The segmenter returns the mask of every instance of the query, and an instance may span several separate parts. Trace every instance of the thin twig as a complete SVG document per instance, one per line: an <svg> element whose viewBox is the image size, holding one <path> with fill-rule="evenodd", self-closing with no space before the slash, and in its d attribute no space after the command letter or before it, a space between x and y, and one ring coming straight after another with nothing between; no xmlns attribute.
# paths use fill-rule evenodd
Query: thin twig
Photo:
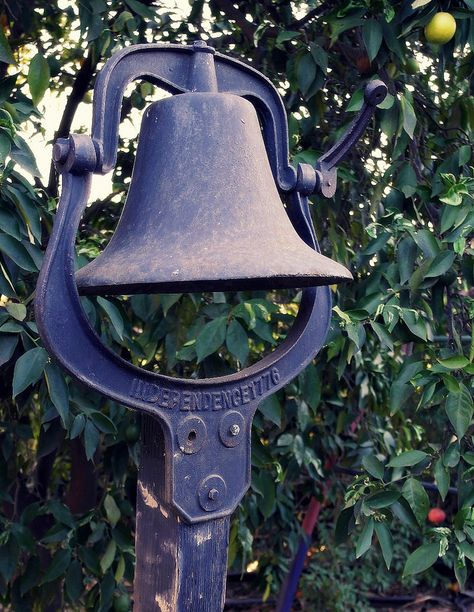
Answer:
<svg viewBox="0 0 474 612"><path fill-rule="evenodd" d="M96 51L92 47L80 68L67 101L58 129L55 134L55 139L60 138L66 138L69 134L74 117L78 107L88 89L97 65L98 59ZM50 167L50 171L47 189L47 192L50 197L57 197L58 193L58 176L53 162Z"/></svg>

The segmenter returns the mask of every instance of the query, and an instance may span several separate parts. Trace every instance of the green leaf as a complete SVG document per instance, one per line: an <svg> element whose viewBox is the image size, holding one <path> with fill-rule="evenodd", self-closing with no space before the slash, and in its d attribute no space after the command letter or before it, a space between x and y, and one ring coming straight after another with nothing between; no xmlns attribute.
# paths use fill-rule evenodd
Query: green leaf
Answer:
<svg viewBox="0 0 474 612"><path fill-rule="evenodd" d="M356 13L346 16L342 18L335 13L327 20L330 25L331 31L331 42L334 43L342 33L350 29L358 27L364 25L365 22L361 18L365 11L364 9L361 11L357 11Z"/></svg>
<svg viewBox="0 0 474 612"><path fill-rule="evenodd" d="M388 92L385 98L381 103L377 104L377 108L385 110L391 109L393 106L395 102L395 97L389 93Z"/></svg>
<svg viewBox="0 0 474 612"><path fill-rule="evenodd" d="M313 364L309 364L301 374L302 380L301 391L304 399L309 406L314 410L318 408L321 398L321 379L316 368Z"/></svg>
<svg viewBox="0 0 474 612"><path fill-rule="evenodd" d="M410 451L406 451L397 456L393 457L388 464L388 467L398 468L403 467L409 467L415 465L424 459L428 456L426 452L415 450Z"/></svg>
<svg viewBox="0 0 474 612"><path fill-rule="evenodd" d="M100 561L100 565L101 569L104 574L109 569L113 562L116 554L117 546L114 540L110 540L104 553Z"/></svg>
<svg viewBox="0 0 474 612"><path fill-rule="evenodd" d="M443 464L449 468L453 468L457 466L459 462L460 458L460 446L458 441L455 441L450 444L445 452L442 457Z"/></svg>
<svg viewBox="0 0 474 612"><path fill-rule="evenodd" d="M37 268L30 255L22 243L11 236L4 234L0 234L0 251L5 253L10 258L22 269L31 272L36 272Z"/></svg>
<svg viewBox="0 0 474 612"><path fill-rule="evenodd" d="M218 350L224 342L226 335L227 320L226 316L221 316L206 324L202 329L196 339L196 343L195 347L198 363L202 361L204 358Z"/></svg>
<svg viewBox="0 0 474 612"><path fill-rule="evenodd" d="M109 417L102 413L97 411L92 411L89 416L97 428L104 433L108 434L117 435L117 430L116 426L114 423Z"/></svg>
<svg viewBox="0 0 474 612"><path fill-rule="evenodd" d="M12 147L12 143L10 138L4 134L0 134L0 164L4 164L6 159L10 153Z"/></svg>
<svg viewBox="0 0 474 612"><path fill-rule="evenodd" d="M137 0L125 0L125 2L131 10L145 19L149 19L154 20L156 17L154 10L150 7Z"/></svg>
<svg viewBox="0 0 474 612"><path fill-rule="evenodd" d="M48 62L40 52L31 60L27 79L32 99L36 107L40 102L49 86L50 78L50 70Z"/></svg>
<svg viewBox="0 0 474 612"><path fill-rule="evenodd" d="M42 347L36 347L23 354L17 361L15 365L13 380L13 392L12 397L14 398L29 386L37 382L41 376L49 358L48 353Z"/></svg>
<svg viewBox="0 0 474 612"><path fill-rule="evenodd" d="M437 255L430 266L428 272L425 274L425 278L429 278L438 277L442 275L450 269L456 257L456 253L452 251L443 251Z"/></svg>
<svg viewBox="0 0 474 612"><path fill-rule="evenodd" d="M455 577L460 587L462 593L465 589L465 584L467 577L467 571L465 559L461 557L454 560L454 569Z"/></svg>
<svg viewBox="0 0 474 612"><path fill-rule="evenodd" d="M356 547L356 558L359 558L370 548L372 540L374 529L374 520L370 517L365 524L357 540Z"/></svg>
<svg viewBox="0 0 474 612"><path fill-rule="evenodd" d="M390 238L391 236L390 232L386 231L380 233L377 237L370 241L370 242L367 246L363 251L363 255L371 255L376 253L382 250Z"/></svg>
<svg viewBox="0 0 474 612"><path fill-rule="evenodd" d="M125 571L126 567L125 564L125 560L123 556L124 555L121 555L117 564L117 567L114 576L116 582L119 583L122 581Z"/></svg>
<svg viewBox="0 0 474 612"><path fill-rule="evenodd" d="M11 150L10 157L28 172L35 177L41 177L41 174L36 164L36 161L34 155L26 141L19 134L15 134L14 145Z"/></svg>
<svg viewBox="0 0 474 612"><path fill-rule="evenodd" d="M390 530L386 524L379 522L375 522L375 530L382 552L383 557L388 570L390 567L393 555L393 541L392 536Z"/></svg>
<svg viewBox="0 0 474 612"><path fill-rule="evenodd" d="M449 393L445 406L446 413L454 429L459 440L461 440L471 424L474 408L471 396L468 390L464 386L459 393Z"/></svg>
<svg viewBox="0 0 474 612"><path fill-rule="evenodd" d="M429 499L425 490L419 481L413 478L409 478L404 484L402 491L404 497L410 506L419 524L423 526L427 515L429 507Z"/></svg>
<svg viewBox="0 0 474 612"><path fill-rule="evenodd" d="M266 520L272 514L275 508L275 481L271 474L267 471L262 470L259 474L253 477L253 484L256 488L257 492L261 495L262 499L259 499L258 506Z"/></svg>
<svg viewBox="0 0 474 612"><path fill-rule="evenodd" d="M124 324L122 317L118 308L111 302L102 297L98 296L97 298L97 302L101 308L106 314L113 326L117 334L121 340L123 340Z"/></svg>
<svg viewBox="0 0 474 612"><path fill-rule="evenodd" d="M445 500L449 488L450 480L450 474L448 469L444 465L441 459L438 459L436 463L435 462L434 473L435 480L438 490L443 501Z"/></svg>
<svg viewBox="0 0 474 612"><path fill-rule="evenodd" d="M38 584L40 575L40 562L38 557L30 557L27 564L26 569L20 579L20 594L22 597L29 591Z"/></svg>
<svg viewBox="0 0 474 612"><path fill-rule="evenodd" d="M418 530L419 526L416 518L409 504L405 498L401 497L400 499L391 506L391 511L399 518L401 522L410 527L411 529Z"/></svg>
<svg viewBox="0 0 474 612"><path fill-rule="evenodd" d="M328 66L328 55L326 51L320 46L314 43L311 43L310 46L311 53L315 62L321 69L324 74L328 73L327 72Z"/></svg>
<svg viewBox="0 0 474 612"><path fill-rule="evenodd" d="M41 243L41 222L38 204L19 189L11 187L9 191L14 200L22 219L38 242Z"/></svg>
<svg viewBox="0 0 474 612"><path fill-rule="evenodd" d="M20 549L15 538L10 534L4 545L0 546L0 574L8 583L16 571Z"/></svg>
<svg viewBox="0 0 474 612"><path fill-rule="evenodd" d="M417 177L415 172L411 165L405 162L402 166L396 181L396 187L403 193L406 198L413 196L416 192L418 183Z"/></svg>
<svg viewBox="0 0 474 612"><path fill-rule="evenodd" d="M13 237L20 241L21 237L19 226L19 221L16 215L9 211L0 209L0 229Z"/></svg>
<svg viewBox="0 0 474 612"><path fill-rule="evenodd" d="M82 413L75 416L70 429L69 435L71 440L77 437L81 434L84 429L86 421L86 417Z"/></svg>
<svg viewBox="0 0 474 612"><path fill-rule="evenodd" d="M297 67L297 79L299 87L304 96L308 92L316 76L317 67L311 54L307 52L299 61Z"/></svg>
<svg viewBox="0 0 474 612"><path fill-rule="evenodd" d="M372 328L376 334L381 344L385 344L389 349L393 349L393 342L392 338L389 333L384 326L374 321L371 321L370 324Z"/></svg>
<svg viewBox="0 0 474 612"><path fill-rule="evenodd" d="M64 427L66 428L69 422L69 393L67 384L65 380L63 372L54 364L48 364L45 368L45 377L49 395L53 404L57 410L61 418Z"/></svg>
<svg viewBox="0 0 474 612"><path fill-rule="evenodd" d="M8 321L8 322L1 326L0 328L0 332L4 334L18 334L23 332L25 328L21 325L17 323L10 321Z"/></svg>
<svg viewBox="0 0 474 612"><path fill-rule="evenodd" d="M335 541L336 547L346 541L351 531L354 524L354 506L351 506L342 510L337 519L335 529Z"/></svg>
<svg viewBox="0 0 474 612"><path fill-rule="evenodd" d="M56 520L61 523L71 528L73 528L75 524L71 512L68 507L63 504L57 500L54 500L48 503L48 508L53 515Z"/></svg>
<svg viewBox="0 0 474 612"><path fill-rule="evenodd" d="M410 235L399 242L397 252L397 259L399 267L400 283L404 284L409 280L413 272L414 264L416 259L417 251L416 244Z"/></svg>
<svg viewBox="0 0 474 612"><path fill-rule="evenodd" d="M431 231L422 229L415 233L413 237L417 245L422 251L426 258L433 258L437 256L440 251L440 247L438 242L435 236Z"/></svg>
<svg viewBox="0 0 474 612"><path fill-rule="evenodd" d="M400 101L400 105L403 121L403 128L410 138L413 139L415 129L417 120L415 112L412 105L409 101L404 95L400 93L399 95Z"/></svg>
<svg viewBox="0 0 474 612"><path fill-rule="evenodd" d="M401 495L399 491L388 490L384 491L381 491L374 494L364 500L364 504L370 509L379 509L384 508L390 506L398 500Z"/></svg>
<svg viewBox="0 0 474 612"><path fill-rule="evenodd" d="M368 55L370 61L372 62L377 55L383 39L383 35L382 28L379 22L373 19L365 21L362 30L362 36Z"/></svg>
<svg viewBox="0 0 474 612"><path fill-rule="evenodd" d="M451 370L456 370L461 369L465 367L470 363L468 359L462 355L453 355L445 359L438 359L438 362L444 367Z"/></svg>
<svg viewBox="0 0 474 612"><path fill-rule="evenodd" d="M26 305L19 303L10 303L5 306L7 310L12 317L19 321L23 321L25 319L27 312Z"/></svg>
<svg viewBox="0 0 474 612"><path fill-rule="evenodd" d="M183 294L181 292L176 294L164 294L160 296L160 301L163 311L164 316L166 317L168 312L173 305L178 302Z"/></svg>
<svg viewBox="0 0 474 612"><path fill-rule="evenodd" d="M427 340L427 335L426 326L424 320L420 317L419 313L411 309L403 308L401 311L401 316L403 321L406 325L412 334L425 341Z"/></svg>
<svg viewBox="0 0 474 612"><path fill-rule="evenodd" d="M67 569L70 563L71 557L71 553L70 549L59 549L55 554L46 572L42 579L40 584L42 585L55 580L59 577L63 575Z"/></svg>
<svg viewBox="0 0 474 612"><path fill-rule="evenodd" d="M0 27L0 62L8 64L16 64L8 41L5 34L3 27Z"/></svg>
<svg viewBox="0 0 474 612"><path fill-rule="evenodd" d="M368 473L377 479L382 480L384 475L384 465L377 459L375 455L365 455L362 460L362 464Z"/></svg>
<svg viewBox="0 0 474 612"><path fill-rule="evenodd" d="M404 577L422 572L432 566L438 558L440 550L440 542L434 542L436 543L425 544L421 546L410 555L407 560L404 568L403 575Z"/></svg>
<svg viewBox="0 0 474 612"><path fill-rule="evenodd" d="M230 353L236 357L240 364L245 364L248 356L249 350L248 337L242 325L235 319L233 319L227 328L226 339L226 345Z"/></svg>
<svg viewBox="0 0 474 612"><path fill-rule="evenodd" d="M77 601L83 592L84 588L83 582L82 567L81 563L77 560L73 560L70 565L67 572L65 582L65 590L68 597L71 602Z"/></svg>
<svg viewBox="0 0 474 612"><path fill-rule="evenodd" d="M468 542L464 541L458 544L459 548L462 552L468 559L474 563L474 546Z"/></svg>
<svg viewBox="0 0 474 612"><path fill-rule="evenodd" d="M279 427L281 426L281 407L280 403L275 394L273 394L266 398L259 404L258 409L264 416L268 420L272 422Z"/></svg>
<svg viewBox="0 0 474 612"><path fill-rule="evenodd" d="M346 109L346 112L355 112L359 111L362 107L364 100L364 93L362 89L357 89L352 96Z"/></svg>
<svg viewBox="0 0 474 612"><path fill-rule="evenodd" d="M90 461L93 457L99 443L100 438L98 429L95 426L92 421L88 420L87 421L84 428L84 437L86 457Z"/></svg>
<svg viewBox="0 0 474 612"><path fill-rule="evenodd" d="M282 43L293 39L299 37L301 33L298 31L281 31L277 36L276 41L277 45Z"/></svg>
<svg viewBox="0 0 474 612"><path fill-rule="evenodd" d="M116 503L114 498L109 494L107 494L104 500L104 508L106 512L107 518L112 527L114 527L120 519L121 515L120 511Z"/></svg>
<svg viewBox="0 0 474 612"><path fill-rule="evenodd" d="M1 334L0 337L0 366L1 366L10 360L14 352L18 342L18 336L6 335Z"/></svg>

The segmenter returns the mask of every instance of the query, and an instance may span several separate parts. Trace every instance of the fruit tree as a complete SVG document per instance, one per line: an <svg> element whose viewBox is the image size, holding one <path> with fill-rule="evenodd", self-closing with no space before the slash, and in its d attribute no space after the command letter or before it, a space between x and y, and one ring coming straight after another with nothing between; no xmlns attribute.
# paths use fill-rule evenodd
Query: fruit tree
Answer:
<svg viewBox="0 0 474 612"><path fill-rule="evenodd" d="M355 281L333 289L333 319L326 345L314 362L284 390L261 405L253 427L252 486L232 520L229 567L234 573L253 569L259 596L270 599L278 590L298 543L301 519L312 496L323 505L307 569L315 580L304 582L299 596L310 603L308 609L350 609L347 591L338 604L321 604L329 589L311 594L323 575L325 560L339 554L332 544L348 541L353 549L342 562L351 571L369 559L383 559L395 579L413 585L443 569L464 590L474 562L474 458L472 376L474 369L474 243L474 178L472 173L474 0L329 0L305 2L198 0L177 3L148 0L12 0L0 4L0 468L0 607L14 610L127 610L133 597L135 496L139 422L129 409L91 393L65 375L49 358L39 339L33 313L35 284L57 205L58 179L53 168L40 174L38 167L50 155L45 130L53 121L57 137L90 127L87 115L97 72L111 53L129 44L148 42L190 42L202 36L217 49L253 64L279 88L288 113L292 160L312 163L329 147L362 104L363 86L374 77L384 80L390 90L363 139L339 169L339 191L333 199L312 198L312 212L323 252L351 269ZM251 364L282 341L296 315L300 294L298 292L186 294L124 298L83 298L83 305L98 334L121 356L144 368L181 376L213 376ZM112 234L125 198L133 164L139 112L161 93L145 82L126 91L118 162L106 195L94 191L77 240L78 267L95 257ZM59 99L62 114L50 113Z"/></svg>

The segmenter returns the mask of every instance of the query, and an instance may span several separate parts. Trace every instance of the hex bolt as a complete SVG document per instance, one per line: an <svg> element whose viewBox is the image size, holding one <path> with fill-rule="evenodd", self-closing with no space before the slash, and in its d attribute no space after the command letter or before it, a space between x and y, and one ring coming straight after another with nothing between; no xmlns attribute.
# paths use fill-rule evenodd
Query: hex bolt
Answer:
<svg viewBox="0 0 474 612"><path fill-rule="evenodd" d="M218 498L219 494L219 492L217 489L213 488L209 490L208 496L210 500L214 501Z"/></svg>
<svg viewBox="0 0 474 612"><path fill-rule="evenodd" d="M230 434L233 436L238 436L240 432L240 428L238 424L232 424L229 430Z"/></svg>

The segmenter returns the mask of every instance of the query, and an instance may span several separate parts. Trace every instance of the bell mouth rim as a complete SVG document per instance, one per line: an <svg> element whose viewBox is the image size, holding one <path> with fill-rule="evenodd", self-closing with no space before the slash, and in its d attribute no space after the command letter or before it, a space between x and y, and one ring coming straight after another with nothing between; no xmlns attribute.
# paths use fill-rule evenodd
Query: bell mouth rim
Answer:
<svg viewBox="0 0 474 612"><path fill-rule="evenodd" d="M156 282L119 283L115 284L109 283L96 283L92 284L78 283L77 288L80 295L118 295L159 294L194 293L224 291L228 292L245 291L270 291L286 289L301 289L345 283L353 280L352 274L348 271L347 277L336 275L330 275L318 278L301 276L296 279L292 276L262 277L231 279L184 280L180 281Z"/></svg>

